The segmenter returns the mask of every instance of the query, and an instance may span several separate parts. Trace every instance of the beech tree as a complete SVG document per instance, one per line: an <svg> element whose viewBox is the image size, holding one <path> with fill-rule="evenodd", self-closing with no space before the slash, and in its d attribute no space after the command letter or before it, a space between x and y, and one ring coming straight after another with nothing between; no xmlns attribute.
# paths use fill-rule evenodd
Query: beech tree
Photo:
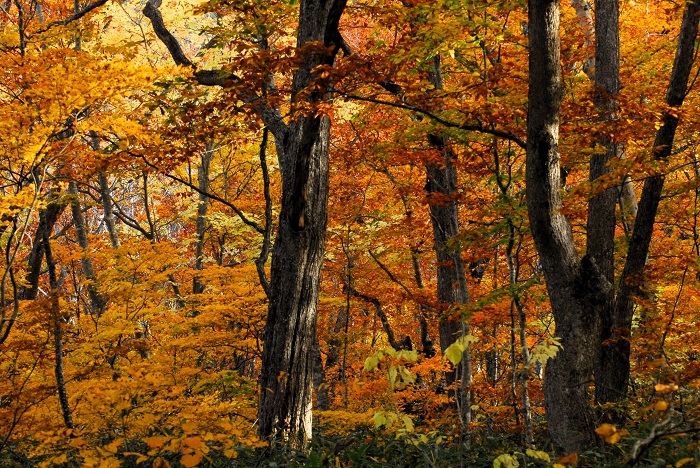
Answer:
<svg viewBox="0 0 700 468"><path fill-rule="evenodd" d="M576 451L596 444L599 440L594 432L597 420L591 407L588 388L595 368L597 392L601 400L616 400L626 394L629 376L629 352L634 299L642 292L640 277L645 263L664 182L663 173L649 175L645 182L624 267L615 297L611 279L613 274L614 199L610 190L594 198L589 208L589 241L587 254L581 259L576 251L570 223L562 213L560 152L559 148L559 119L562 94L559 25L560 9L558 0L529 0L529 101L526 184L528 209L532 232L544 271L556 326L556 334L564 348L547 364L544 389L549 431L555 443L566 450ZM676 54L666 99L669 109L665 111L652 148L653 159L661 162L670 155L679 119L676 111L686 96L691 68L694 62L694 45L698 31L698 2L687 3L681 26ZM607 51L613 55L601 59L601 71L595 70L601 105L609 106L619 85L616 81L614 39L608 44L600 38L596 60ZM617 10L615 3L597 2L599 8L596 23L599 32L615 35ZM615 150L614 142L605 143L606 153L594 157L591 164L591 178L595 180L603 174Z"/></svg>
<svg viewBox="0 0 700 468"><path fill-rule="evenodd" d="M289 123L284 122L279 108L269 108L263 100L260 104L260 116L274 136L282 178L282 205L279 216L279 223L272 252L272 264L268 291L269 307L264 339L264 348L260 381L259 432L262 437L287 440L302 445L311 438L311 421L314 347L320 273L323 262L327 216L330 120L317 105L331 98L329 86L318 79L318 72L332 66L343 43L338 27L346 0L304 0L300 3L297 47L301 65L293 76L290 106L293 114ZM143 12L151 21L158 36L166 44L177 65L194 66L184 54L177 40L166 28L159 11L160 1L149 0ZM201 84L226 86L229 81L239 79L221 71L194 71L194 76ZM275 84L270 76L264 85L264 93L276 93ZM260 38L261 46L266 47L264 38ZM246 99L261 99L258 97L242 96ZM311 83L319 83L309 90Z"/></svg>

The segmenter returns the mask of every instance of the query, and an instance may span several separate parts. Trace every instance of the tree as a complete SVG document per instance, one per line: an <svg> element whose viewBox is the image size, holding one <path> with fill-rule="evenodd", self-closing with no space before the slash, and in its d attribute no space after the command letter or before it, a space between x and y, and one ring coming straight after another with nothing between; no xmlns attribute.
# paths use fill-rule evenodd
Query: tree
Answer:
<svg viewBox="0 0 700 468"><path fill-rule="evenodd" d="M282 202L277 233L273 248L269 292L269 307L264 340L264 349L260 381L259 434L266 438L287 440L302 445L311 437L311 417L314 349L318 294L324 251L327 215L330 120L317 105L331 98L327 83L319 72L333 66L336 55L343 45L338 26L345 7L345 0L324 1L318 0L305 0L300 3L299 24L297 32L297 50L301 63L292 80L291 97L292 121L288 124L283 122L279 108L269 109L263 101L260 106L261 117L274 136L282 178ZM150 18L158 37L166 44L177 65L192 66L174 37L165 27L158 8L161 2L148 1L143 13ZM194 75L201 84L227 85L227 80L236 78L214 71L195 71ZM264 86L266 92L277 92L269 76ZM257 39L266 48L266 37Z"/></svg>
<svg viewBox="0 0 700 468"><path fill-rule="evenodd" d="M598 443L594 431L597 422L589 401L588 387L598 360L603 330L617 334L607 345L615 347L615 352L605 351L608 357L596 375L600 380L597 385L610 384L608 391L625 394L629 375L629 343L634 297L641 292L639 280L646 259L664 179L662 174L651 175L646 180L614 308L612 303L610 223L615 221L608 214L600 224L588 223L592 231L602 229L607 233L588 232L601 237L589 241L587 254L581 259L576 252L571 227L562 210L559 141L559 117L562 94L560 71L559 2L555 0L529 0L530 57L529 62L529 104L526 185L531 228L544 271L556 326L556 334L563 348L546 368L545 403L550 433L555 443L566 450L580 450ZM693 46L698 30L698 3L692 2L687 5L681 26L676 55L666 100L670 109L665 112L653 146L653 158L658 161L670 156L678 118L673 109L681 105L686 94L693 60ZM606 171L604 167L611 156L609 148L605 156L595 156L591 175L594 180ZM614 94L616 85L613 71L600 93ZM615 202L608 196L602 207L608 213ZM601 19L614 20L615 13L612 9L607 15L601 13ZM602 84L604 75L596 72L596 81ZM591 210L602 197L595 197ZM592 211L591 218L600 214Z"/></svg>

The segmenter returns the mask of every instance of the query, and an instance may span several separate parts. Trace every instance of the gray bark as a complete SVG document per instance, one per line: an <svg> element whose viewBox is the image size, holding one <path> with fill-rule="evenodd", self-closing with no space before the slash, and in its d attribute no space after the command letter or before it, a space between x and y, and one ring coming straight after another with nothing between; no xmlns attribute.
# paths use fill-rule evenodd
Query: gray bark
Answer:
<svg viewBox="0 0 700 468"><path fill-rule="evenodd" d="M71 211L73 218L73 225L76 231L79 246L85 254L89 248L89 243L83 214L78 197L78 192L76 182L70 181L68 188L68 194L71 196L70 201ZM83 256L81 259L81 265L83 274L88 281L87 289L90 300L90 308L92 313L99 317L104 310L106 302L104 298L98 291L95 283L96 277L91 259Z"/></svg>
<svg viewBox="0 0 700 468"><path fill-rule="evenodd" d="M287 440L297 445L305 445L311 436L311 418L314 346L316 331L317 302L324 251L327 216L330 121L328 116L302 115L290 123L283 141L283 153L278 154L282 179L282 202L278 231L273 248L270 284L270 300L264 339L259 410L259 432L262 437ZM338 45L338 23L345 7L345 0L301 0L297 47L302 48L312 41L318 41L329 47ZM302 54L303 65L295 74L292 85L292 112L301 106L300 94L314 78L311 70L320 65L333 65L335 52L307 51ZM310 91L305 100L314 103L330 97L324 91Z"/></svg>
<svg viewBox="0 0 700 468"><path fill-rule="evenodd" d="M575 249L571 227L561 212L562 204L560 192L559 117L562 90L560 73L559 0L529 0L529 102L526 177L527 202L532 233L543 267L556 327L556 334L564 348L547 365L544 385L545 405L550 433L555 445L570 451L576 451L596 444L598 439L594 431L596 423L590 404L588 389L597 355L601 308L598 298L606 295L611 287L597 267L594 259L586 257L580 262Z"/></svg>
<svg viewBox="0 0 700 468"><path fill-rule="evenodd" d="M597 384L596 395L598 400L603 402L620 401L626 397L629 383L630 371L630 341L635 297L643 294L641 276L648 254L655 220L665 180L664 173L650 176L645 180L628 252L610 322L610 326L603 337L608 343L603 347L600 370L596 375ZM674 63L665 102L671 107L681 107L687 92L690 74L694 61L694 48L698 33L698 25L700 21L700 0L687 3L682 21ZM653 146L653 156L656 161L663 161L670 156L679 119L672 112L665 111L662 118L662 126L658 129Z"/></svg>
<svg viewBox="0 0 700 468"><path fill-rule="evenodd" d="M120 244L117 232L113 205L111 195L111 191L107 177L104 172L100 172L98 176L100 187L100 196L103 208L105 225L109 235L112 247L116 249Z"/></svg>
<svg viewBox="0 0 700 468"><path fill-rule="evenodd" d="M210 165L214 152L214 145L212 141L209 141L203 154L202 159L197 171L199 190L199 197L197 210L196 227L196 249L195 270L203 270L203 264L204 246L206 226L207 222L206 218L209 202L208 192L209 190L209 177ZM193 277L193 294L200 294L204 291L205 285L201 282L199 276Z"/></svg>

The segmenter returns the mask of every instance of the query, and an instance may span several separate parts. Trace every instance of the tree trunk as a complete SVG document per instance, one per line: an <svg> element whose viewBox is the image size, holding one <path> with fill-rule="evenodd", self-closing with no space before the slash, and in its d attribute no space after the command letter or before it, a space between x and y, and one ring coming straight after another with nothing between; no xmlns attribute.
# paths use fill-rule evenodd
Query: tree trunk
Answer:
<svg viewBox="0 0 700 468"><path fill-rule="evenodd" d="M600 369L596 375L597 385L596 394L598 401L605 402L620 401L626 397L630 378L630 342L634 305L634 297L643 294L640 277L647 258L657 211L661 196L665 178L663 174L656 174L646 178L622 276L609 326L604 337L605 341L601 355ZM700 1L695 1L687 4L681 25L676 54L665 102L671 107L681 107L687 92L690 74L694 61L694 45L697 38L700 19ZM653 146L653 156L656 161L663 161L670 156L679 120L676 113L665 111L662 118L663 125L658 129Z"/></svg>
<svg viewBox="0 0 700 468"><path fill-rule="evenodd" d="M307 115L300 115L290 123L283 141L283 154L278 154L282 179L282 201L278 231L273 248L270 283L270 300L264 338L259 411L259 433L263 438L288 440L294 445L303 446L311 437L311 419L314 347L316 331L317 302L324 251L327 216L330 121L329 117L312 112ZM300 110L299 94L314 78L313 69L320 65L332 66L338 43L338 23L345 6L345 0L302 0L300 10L297 48L307 47L301 54L303 64L295 74L292 85L292 113ZM310 92L305 99L312 104L331 97L323 90ZM308 49L308 43L317 40L327 47L336 46L333 52Z"/></svg>
<svg viewBox="0 0 700 468"><path fill-rule="evenodd" d="M529 101L526 177L527 203L532 233L543 267L556 327L556 335L564 348L547 365L544 384L545 406L550 433L555 445L571 452L595 445L598 439L594 431L596 423L590 402L588 389L597 355L602 309L605 305L598 300L607 295L611 286L600 272L593 258L587 256L581 262L576 253L570 225L561 212L562 202L560 193L559 116L561 97L559 21L560 11L558 0L529 0Z"/></svg>
<svg viewBox="0 0 700 468"><path fill-rule="evenodd" d="M203 262L205 233L207 221L206 217L208 209L209 197L207 194L209 189L209 179L210 165L214 152L214 143L208 140L205 152L203 153L201 163L197 169L199 192L199 198L197 210L196 227L196 249L195 270L203 270ZM193 279L193 294L200 294L204 292L205 286L201 281L200 277L196 276Z"/></svg>
<svg viewBox="0 0 700 468"><path fill-rule="evenodd" d="M269 303L260 380L261 389L258 419L260 436L273 440L287 440L294 445L303 446L311 438L311 418L314 348L318 293L324 251L327 216L330 119L311 107L323 101L327 103L332 97L323 80L312 90L305 89L313 80L321 78L315 72L316 67L332 66L338 51L344 45L338 27L347 0L301 0L297 44L301 64L292 81L291 123L284 124L280 108L268 107L266 101L253 94L242 96L245 100L259 103L258 112L275 139L282 181L282 201L278 230L273 249L269 291ZM202 85L225 86L237 77L218 70L199 70L184 54L178 42L165 26L159 10L160 1L148 0L143 12L150 20L158 37L166 46L176 64L195 68L194 77ZM263 85L264 92L276 92L271 76ZM259 262L258 271L262 271L265 262Z"/></svg>
<svg viewBox="0 0 700 468"><path fill-rule="evenodd" d="M46 258L49 280L52 319L54 327L54 350L55 354L54 365L54 372L56 380L58 397L65 426L70 429L74 428L73 420L67 392L65 382L63 358L63 330L62 325L63 319L60 312L60 306L58 290L60 286L56 273L56 265L53 258L50 243L50 231L44 229L42 241Z"/></svg>
<svg viewBox="0 0 700 468"><path fill-rule="evenodd" d="M616 99L620 89L619 68L619 49L618 0L595 0L595 33L596 42L595 55L595 103L601 115L600 122L613 122L616 117L617 103ZM614 243L616 222L615 209L618 197L618 188L612 185L590 199L588 209L587 232L587 253L596 263L607 282L614 285ZM591 182L610 173L608 163L617 156L619 146L610 135L604 135L597 138L597 143L604 151L592 156L590 163L589 176ZM605 305L602 316L601 343L609 337L614 299L614 289L610 288L606 296L601 298ZM603 346L597 362L595 371L596 379L595 395L596 401L603 402L601 390L604 386L601 381L601 368L608 359Z"/></svg>
<svg viewBox="0 0 700 468"><path fill-rule="evenodd" d="M435 150L439 151L444 158L440 165L427 165L428 182L426 188L429 193L430 215L434 238L434 246L437 262L437 299L439 304L451 307L456 304L468 304L469 296L460 243L453 241L459 233L457 178L456 168L453 163L456 157L445 138L437 135L428 135L428 142ZM467 427L471 422L471 393L470 389L472 381L471 354L468 346L463 355L459 368L447 374L447 386L451 385L459 380L461 385L455 394L457 402L461 409L460 419ZM460 317L444 317L439 321L439 335L442 353L461 336L469 333L468 324ZM436 90L443 90L439 54L433 58L434 67L430 79Z"/></svg>
<svg viewBox="0 0 700 468"><path fill-rule="evenodd" d="M83 212L79 202L77 186L75 182L71 181L68 187L68 192L71 197L70 199L71 211L73 218L73 224L75 228L79 246L83 251L84 255L88 251L89 245ZM103 313L106 302L104 298L97 289L95 282L96 278L91 258L81 257L81 263L83 274L88 281L87 289L90 300L90 312L98 317Z"/></svg>
<svg viewBox="0 0 700 468"><path fill-rule="evenodd" d="M100 196L103 208L105 225L109 235L112 247L116 249L120 246L118 235L116 229L116 225L111 195L111 192L107 178L104 172L100 172L98 176L100 187Z"/></svg>

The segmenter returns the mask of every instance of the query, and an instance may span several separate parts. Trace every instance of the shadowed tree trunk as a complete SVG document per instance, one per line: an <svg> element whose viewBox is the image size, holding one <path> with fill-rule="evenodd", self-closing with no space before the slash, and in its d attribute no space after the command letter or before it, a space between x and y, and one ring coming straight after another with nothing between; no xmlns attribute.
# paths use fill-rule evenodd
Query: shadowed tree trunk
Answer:
<svg viewBox="0 0 700 468"><path fill-rule="evenodd" d="M559 114L562 91L560 74L559 5L558 0L529 0L529 102L526 174L527 200L531 228L537 249L540 255L556 325L556 334L564 348L547 365L544 385L546 410L550 434L556 445L571 451L594 445L598 441L594 432L596 424L590 404L588 390L596 357L601 324L601 304L597 304L597 298L606 296L611 286L601 274L592 258L586 257L580 261L575 250L571 227L561 212L562 202L560 193Z"/></svg>
<svg viewBox="0 0 700 468"><path fill-rule="evenodd" d="M316 333L317 301L324 250L327 216L330 121L326 115L302 115L289 124L283 143L283 152L278 154L282 179L282 202L278 231L273 248L270 287L270 298L264 342L259 413L259 434L265 438L290 440L293 444L304 445L311 437L311 418L314 348ZM313 69L320 65L332 66L339 43L338 23L345 7L345 0L301 0L297 47L306 49L301 55L304 63L295 74L292 85L292 110L299 108L298 95L314 78ZM323 90L310 92L308 99L312 104L329 98ZM309 49L309 42L321 42L327 47L334 46L331 52Z"/></svg>
<svg viewBox="0 0 700 468"><path fill-rule="evenodd" d="M427 165L428 182L426 186L430 203L430 217L433 230L434 244L437 261L437 301L442 305L452 306L468 304L469 296L460 243L454 240L459 233L457 173L454 163L456 157L447 140L443 137L430 134L428 138L428 143L444 157L439 164ZM470 350L468 346L457 369L447 374L447 384L452 385L455 381L460 381L460 386L455 392L456 400L460 408L460 418L466 427L471 423L471 391L472 375ZM441 318L439 325L440 346L442 353L461 336L469 333L468 324L460 317L452 317ZM430 79L436 90L443 90L440 62L440 55L433 57L433 70Z"/></svg>
<svg viewBox="0 0 700 468"><path fill-rule="evenodd" d="M596 400L603 402L620 401L626 397L630 379L630 341L635 297L643 294L641 276L647 258L657 211L661 198L665 177L663 173L649 176L645 181L622 275L615 303L603 336L604 343L601 354L600 367L596 374ZM672 108L681 106L687 93L690 74L695 59L694 50L700 19L700 0L687 3L682 21L675 58L665 102ZM670 156L679 119L676 112L665 111L662 117L662 126L658 129L653 146L653 156L656 161L663 161Z"/></svg>
<svg viewBox="0 0 700 468"><path fill-rule="evenodd" d="M273 248L269 292L269 303L260 380L260 400L258 418L260 436L272 440L286 440L295 445L304 445L311 438L311 412L318 291L325 244L328 191L328 163L330 136L330 118L306 107L330 100L330 93L324 83L310 91L305 88L317 78L316 67L333 66L337 52L345 46L338 29L340 18L345 8L346 0L301 0L296 44L299 50L300 68L295 72L292 82L291 120L287 125L282 119L280 109L270 107L256 95L241 96L248 102L257 102L260 116L275 139L282 181L282 203L277 234ZM193 68L196 81L202 85L226 86L240 78L218 70L199 70L184 54L177 40L165 27L159 8L162 0L149 0L143 11L150 21L158 38L165 44L176 64ZM277 92L271 77L264 85L264 92ZM260 47L266 47L264 37Z"/></svg>
<svg viewBox="0 0 700 468"><path fill-rule="evenodd" d="M547 365L544 384L545 404L550 433L555 444L568 451L577 451L596 444L598 439L594 432L596 422L590 403L589 388L594 367L600 363L606 364L597 370L598 386L625 395L629 375L629 332L631 325L634 295L640 292L636 276L641 273L647 254L664 179L662 175L653 175L646 181L611 321L612 338L608 343L615 348L613 353L606 349L607 358L598 360L604 321L611 309L612 285L608 278L612 277L609 216L600 226L592 222L589 227L589 253L581 260L577 257L570 225L561 212L559 148L559 111L562 93L560 73L559 26L559 2L555 0L529 0L529 102L526 182L528 211L532 233L543 267L556 327L556 334L564 348ZM693 60L693 49L698 27L698 4L689 3L683 19L667 100L669 106L680 106L683 101ZM670 155L678 118L666 111L654 144L654 158L661 161ZM592 161L591 177L604 173L605 161L612 153L607 147L606 155ZM602 93L617 86L613 72L606 76L613 81L603 83L604 72L595 76L601 78ZM606 198L601 209L609 210L610 200ZM603 239L590 239L600 229ZM596 202L594 198L591 209L595 210Z"/></svg>

